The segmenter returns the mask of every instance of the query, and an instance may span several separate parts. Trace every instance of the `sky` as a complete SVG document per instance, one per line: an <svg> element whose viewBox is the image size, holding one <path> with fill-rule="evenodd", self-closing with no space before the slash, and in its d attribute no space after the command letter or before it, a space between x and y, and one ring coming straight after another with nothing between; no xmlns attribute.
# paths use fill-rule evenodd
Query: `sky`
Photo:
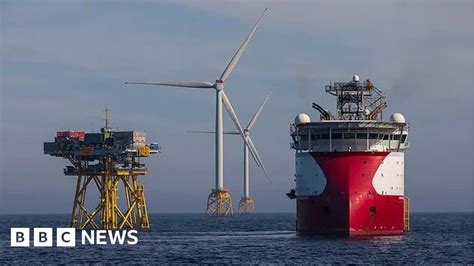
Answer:
<svg viewBox="0 0 474 266"><path fill-rule="evenodd" d="M258 212L295 212L295 202L284 196L294 185L294 151L290 149L290 124L298 113L306 112L315 120L319 115L310 107L313 101L334 110L335 99L325 94L323 87L331 81L347 81L356 73L363 79L370 78L387 96L389 105L385 117L394 112L402 112L409 122L411 147L406 153L405 193L410 199L412 211L474 211L473 135L474 33L474 1L180 1L22 1L0 0L0 213L70 213L75 185L75 178L62 175L66 160L43 155L43 142L53 141L57 130L98 130L103 124L103 108L109 107L112 128L146 130L148 141L161 143L163 153L146 159L149 174L141 179L146 189L149 212L203 212L214 181L214 139L212 135L190 134L186 131L214 129L215 93L211 91L124 85L123 81L195 80L212 82L217 79L265 7L270 8L231 77L226 80L226 90L242 124L246 125L269 90L273 93L251 133L273 183L268 183L261 169L251 164L251 191ZM231 190L235 208L243 193L242 166L242 143L239 137L225 136L225 186ZM232 123L225 114L224 128L233 129Z"/></svg>

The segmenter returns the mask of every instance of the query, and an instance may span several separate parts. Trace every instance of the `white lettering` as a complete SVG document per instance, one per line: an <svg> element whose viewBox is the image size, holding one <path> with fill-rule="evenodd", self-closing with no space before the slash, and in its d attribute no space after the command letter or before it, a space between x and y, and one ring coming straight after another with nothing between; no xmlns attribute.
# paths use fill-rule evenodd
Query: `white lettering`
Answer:
<svg viewBox="0 0 474 266"><path fill-rule="evenodd" d="M129 239L133 239L132 240L128 240L127 243L127 244L132 245L134 245L138 243L138 241L137 230L131 230L127 232L127 235Z"/></svg>
<svg viewBox="0 0 474 266"><path fill-rule="evenodd" d="M94 245L95 243L94 239L95 235L95 231L93 230L90 231L90 236L89 233L87 231L83 230L82 232L81 241L82 245L84 245L86 244L86 240L90 243L88 244Z"/></svg>
<svg viewBox="0 0 474 266"><path fill-rule="evenodd" d="M114 231L110 230L108 231L109 237L109 239L111 244L115 244L117 241L118 239L118 243L121 245L124 244L125 239L127 232L126 230L118 231Z"/></svg>
<svg viewBox="0 0 474 266"><path fill-rule="evenodd" d="M97 230L96 233L96 244L103 245L107 244L106 237L107 239L107 230Z"/></svg>
<svg viewBox="0 0 474 266"><path fill-rule="evenodd" d="M91 231L81 230L81 245L104 245L108 244L115 245L122 245L126 244L131 245L136 245L138 242L138 230L89 230ZM59 247L76 247L76 228L56 228L56 236L55 245ZM33 246L44 247L53 247L53 228L34 228L33 233ZM10 236L11 240L10 246L14 247L26 247L30 246L30 228L11 228Z"/></svg>

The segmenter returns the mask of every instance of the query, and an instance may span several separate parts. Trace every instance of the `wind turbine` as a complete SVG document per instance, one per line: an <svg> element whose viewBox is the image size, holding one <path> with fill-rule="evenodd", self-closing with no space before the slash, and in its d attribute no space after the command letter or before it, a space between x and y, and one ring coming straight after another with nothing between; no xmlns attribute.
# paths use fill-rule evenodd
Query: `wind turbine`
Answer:
<svg viewBox="0 0 474 266"><path fill-rule="evenodd" d="M205 89L214 89L216 93L216 104L215 127L215 132L218 132L215 136L215 188L211 190L208 200L206 211L206 215L217 216L225 216L233 214L231 196L229 190L224 188L223 148L223 128L222 105L224 105L230 117L242 138L248 147L251 154L258 165L262 165L260 157L252 141L244 132L237 117L229 99L224 90L224 82L230 75L234 69L261 21L267 9L265 9L246 38L234 55L219 78L214 83L195 81L177 81L155 82L130 82L126 81L125 84L157 85L166 86Z"/></svg>
<svg viewBox="0 0 474 266"><path fill-rule="evenodd" d="M243 178L244 182L244 195L241 199L239 203L239 212L243 214L248 213L255 213L255 207L253 198L250 195L249 189L250 185L249 178L249 149L246 143L244 142L243 156L244 158ZM249 123L245 129L243 129L244 133L246 137L250 138L250 132L261 112L271 93L269 92L251 119ZM236 131L227 131L222 134L229 135L240 135L240 132ZM215 133L215 131L187 131L193 133ZM264 170L265 175L269 178L268 173ZM261 162L262 169L265 169L262 164Z"/></svg>

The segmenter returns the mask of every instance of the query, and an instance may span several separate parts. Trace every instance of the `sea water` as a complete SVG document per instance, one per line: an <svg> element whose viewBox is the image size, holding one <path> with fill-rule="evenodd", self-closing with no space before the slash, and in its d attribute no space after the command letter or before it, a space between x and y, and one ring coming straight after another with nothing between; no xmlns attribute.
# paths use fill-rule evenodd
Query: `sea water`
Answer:
<svg viewBox="0 0 474 266"><path fill-rule="evenodd" d="M300 237L295 232L296 217L295 213L277 214L262 213L253 215L235 215L231 217L207 217L202 214L150 214L151 229L138 232L139 241L137 245L81 245L79 236L75 247L10 247L10 227L67 227L69 223L69 215L0 215L0 263L32 264L45 263L237 263L385 263L394 264L407 263L411 264L426 263L474 263L474 213L411 213L411 231L405 235L399 236L352 238L330 237Z"/></svg>

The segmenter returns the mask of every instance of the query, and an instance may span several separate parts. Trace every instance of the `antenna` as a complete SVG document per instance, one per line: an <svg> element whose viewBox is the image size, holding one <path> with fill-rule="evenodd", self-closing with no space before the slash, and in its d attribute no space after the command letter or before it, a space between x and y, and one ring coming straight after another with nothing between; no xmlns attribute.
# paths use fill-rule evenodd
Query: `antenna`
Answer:
<svg viewBox="0 0 474 266"><path fill-rule="evenodd" d="M326 85L326 92L337 97L337 109L338 115L337 119L346 120L362 120L366 119L371 120L377 120L377 116L387 107L384 94L368 79L364 82L361 82L359 75L354 75L352 81L346 82L333 82L331 81L329 85Z"/></svg>
<svg viewBox="0 0 474 266"><path fill-rule="evenodd" d="M107 104L106 107L104 111L105 129L106 128L110 127L109 126L109 112L112 110L108 109Z"/></svg>

